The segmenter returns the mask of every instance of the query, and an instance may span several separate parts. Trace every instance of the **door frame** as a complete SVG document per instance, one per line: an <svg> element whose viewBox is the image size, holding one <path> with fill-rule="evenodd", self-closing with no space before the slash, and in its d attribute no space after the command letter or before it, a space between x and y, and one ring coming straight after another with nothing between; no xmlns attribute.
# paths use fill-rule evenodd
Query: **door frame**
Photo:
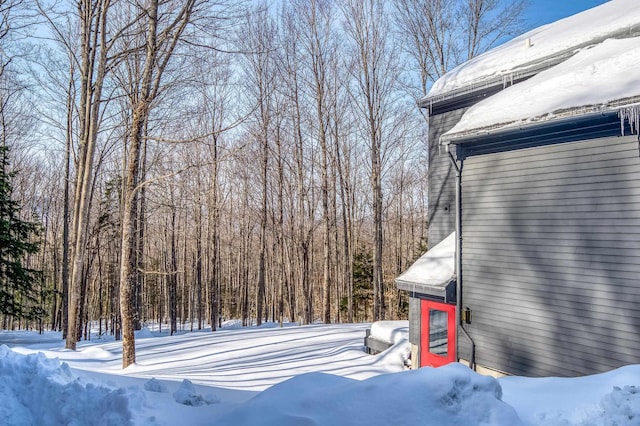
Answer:
<svg viewBox="0 0 640 426"><path fill-rule="evenodd" d="M420 367L427 366L438 367L453 362L457 362L456 327L456 305L422 299L421 302L421 324L420 347ZM447 313L447 355L444 356L433 353L429 351L430 323L430 311L434 310Z"/></svg>

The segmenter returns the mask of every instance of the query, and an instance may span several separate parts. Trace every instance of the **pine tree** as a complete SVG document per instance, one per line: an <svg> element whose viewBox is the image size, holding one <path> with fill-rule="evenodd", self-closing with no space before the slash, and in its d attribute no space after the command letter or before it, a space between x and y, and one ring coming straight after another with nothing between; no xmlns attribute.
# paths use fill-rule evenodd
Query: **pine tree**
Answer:
<svg viewBox="0 0 640 426"><path fill-rule="evenodd" d="M41 276L40 272L29 268L24 265L27 255L36 253L39 249L39 244L34 240L40 233L39 223L22 220L19 216L21 208L20 204L12 198L13 193L12 180L16 173L9 172L8 150L7 146L0 146L0 297L0 314L16 318L32 318L39 315L36 300L36 284Z"/></svg>
<svg viewBox="0 0 640 426"><path fill-rule="evenodd" d="M374 265L372 252L361 247L355 254L352 267L353 283L353 295L355 308L355 312L364 313L364 317L359 320L369 319L369 308L372 304L374 293Z"/></svg>

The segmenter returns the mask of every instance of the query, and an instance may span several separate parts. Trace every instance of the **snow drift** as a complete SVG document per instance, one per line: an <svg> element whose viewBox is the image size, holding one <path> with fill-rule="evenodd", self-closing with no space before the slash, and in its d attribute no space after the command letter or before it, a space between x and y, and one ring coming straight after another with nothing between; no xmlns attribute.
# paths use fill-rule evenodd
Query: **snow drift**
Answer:
<svg viewBox="0 0 640 426"><path fill-rule="evenodd" d="M484 377L459 364L408 371L402 369L401 355L407 344L403 337L390 349L374 356L344 348L360 347L366 325L345 324L268 329L248 328L216 332L198 332L142 338L137 342L141 363L124 370L116 362L120 355L119 342L107 341L81 342L81 351L66 351L59 333L0 332L0 339L16 347L0 346L0 424L5 425L216 425L368 425L465 425L598 426L602 425L635 426L640 424L640 365L632 365L594 376L567 378ZM248 342L260 342L260 350L243 351ZM209 362L206 357L220 351L220 357ZM399 330L390 334L401 336L404 325L398 322ZM382 324L387 332L391 331L390 324ZM243 382L245 390L237 390Z"/></svg>
<svg viewBox="0 0 640 426"><path fill-rule="evenodd" d="M378 376L362 381L318 373L311 373L299 376L272 387L241 406L219 421L219 425L328 425L454 425L517 425L521 423L514 409L501 401L502 391L497 379L477 374L460 364L451 364L438 369L428 368Z"/></svg>
<svg viewBox="0 0 640 426"><path fill-rule="evenodd" d="M128 397L124 388L110 389L102 386L82 382L72 374L67 364L61 364L58 360L46 358L42 353L25 355L17 354L4 345L0 345L0 418L5 425L78 425L111 425L115 426L132 424Z"/></svg>

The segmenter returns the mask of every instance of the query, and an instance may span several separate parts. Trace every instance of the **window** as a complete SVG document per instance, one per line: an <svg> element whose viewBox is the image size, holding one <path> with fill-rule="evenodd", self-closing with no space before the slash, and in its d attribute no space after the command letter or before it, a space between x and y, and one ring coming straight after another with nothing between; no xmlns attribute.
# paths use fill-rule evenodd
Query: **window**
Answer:
<svg viewBox="0 0 640 426"><path fill-rule="evenodd" d="M440 356L447 357L448 351L448 342L447 338L448 332L447 333L448 327L447 326L448 316L447 312L435 309L429 309L429 352Z"/></svg>

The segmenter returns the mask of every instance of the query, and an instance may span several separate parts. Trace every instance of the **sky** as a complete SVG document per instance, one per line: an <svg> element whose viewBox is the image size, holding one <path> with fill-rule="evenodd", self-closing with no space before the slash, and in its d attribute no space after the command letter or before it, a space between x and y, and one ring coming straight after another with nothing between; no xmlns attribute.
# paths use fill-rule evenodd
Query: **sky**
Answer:
<svg viewBox="0 0 640 426"><path fill-rule="evenodd" d="M526 30L532 29L537 27L575 14L599 5L605 3L607 0L530 0L529 6L525 12Z"/></svg>

